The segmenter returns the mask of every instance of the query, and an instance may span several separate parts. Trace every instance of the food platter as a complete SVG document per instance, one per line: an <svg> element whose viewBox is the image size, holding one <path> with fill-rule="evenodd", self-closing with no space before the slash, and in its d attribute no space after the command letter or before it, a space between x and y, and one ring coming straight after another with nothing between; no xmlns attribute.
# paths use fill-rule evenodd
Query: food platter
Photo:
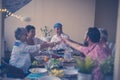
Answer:
<svg viewBox="0 0 120 80"><path fill-rule="evenodd" d="M47 69L45 68L32 68L28 70L32 73L46 73L47 71Z"/></svg>

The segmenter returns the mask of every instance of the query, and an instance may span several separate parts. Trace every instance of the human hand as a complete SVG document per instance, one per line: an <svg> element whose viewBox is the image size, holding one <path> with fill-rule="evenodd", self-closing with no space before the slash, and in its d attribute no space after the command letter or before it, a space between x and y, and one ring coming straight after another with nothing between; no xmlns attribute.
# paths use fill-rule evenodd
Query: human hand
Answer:
<svg viewBox="0 0 120 80"><path fill-rule="evenodd" d="M61 42L52 42L48 44L50 45L48 46L53 47L59 44Z"/></svg>
<svg viewBox="0 0 120 80"><path fill-rule="evenodd" d="M45 42L41 44L41 48L43 49L44 48L53 47L58 43L54 42Z"/></svg>

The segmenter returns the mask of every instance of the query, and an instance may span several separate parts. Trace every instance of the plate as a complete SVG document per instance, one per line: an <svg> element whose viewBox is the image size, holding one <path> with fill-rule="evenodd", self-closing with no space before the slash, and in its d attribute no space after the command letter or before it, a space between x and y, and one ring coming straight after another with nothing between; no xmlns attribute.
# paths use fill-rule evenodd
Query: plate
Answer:
<svg viewBox="0 0 120 80"><path fill-rule="evenodd" d="M35 56L34 58L39 61L42 61L44 58L44 56Z"/></svg>
<svg viewBox="0 0 120 80"><path fill-rule="evenodd" d="M52 76L45 76L39 79L37 80L62 80L60 78Z"/></svg>
<svg viewBox="0 0 120 80"><path fill-rule="evenodd" d="M78 74L78 70L74 69L65 69L64 72L65 75L77 75Z"/></svg>
<svg viewBox="0 0 120 80"><path fill-rule="evenodd" d="M47 69L43 68L31 68L29 71L32 73L46 73L47 71Z"/></svg>

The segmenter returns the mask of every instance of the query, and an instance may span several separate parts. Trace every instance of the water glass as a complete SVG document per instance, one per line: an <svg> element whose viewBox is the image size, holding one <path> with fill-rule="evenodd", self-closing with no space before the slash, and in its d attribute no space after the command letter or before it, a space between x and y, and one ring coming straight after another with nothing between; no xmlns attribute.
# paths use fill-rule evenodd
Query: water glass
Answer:
<svg viewBox="0 0 120 80"><path fill-rule="evenodd" d="M68 61L69 61L73 58L72 57L71 53L65 52L64 55L64 59Z"/></svg>

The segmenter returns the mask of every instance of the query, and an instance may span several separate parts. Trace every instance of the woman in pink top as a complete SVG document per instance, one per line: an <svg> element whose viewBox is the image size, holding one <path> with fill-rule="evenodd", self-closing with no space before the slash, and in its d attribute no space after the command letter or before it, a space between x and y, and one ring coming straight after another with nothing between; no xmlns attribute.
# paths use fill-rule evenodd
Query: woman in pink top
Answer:
<svg viewBox="0 0 120 80"><path fill-rule="evenodd" d="M99 42L100 38L100 34L99 30L95 27L90 27L88 30L88 31L86 35L86 40L88 44L88 46L81 45L76 42L72 40L63 38L63 41L69 45L82 53L86 56L90 57L92 61L93 60L97 60L97 64L94 70L94 80L102 80L102 77L100 69L98 65L105 59L107 58L109 53L101 46Z"/></svg>

